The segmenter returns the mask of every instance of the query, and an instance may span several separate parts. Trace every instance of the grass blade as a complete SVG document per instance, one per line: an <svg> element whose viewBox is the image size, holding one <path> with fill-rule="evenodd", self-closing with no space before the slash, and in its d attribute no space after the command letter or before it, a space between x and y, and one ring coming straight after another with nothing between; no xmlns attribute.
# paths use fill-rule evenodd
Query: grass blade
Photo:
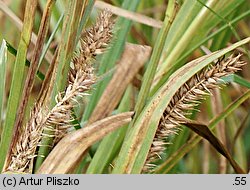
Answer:
<svg viewBox="0 0 250 190"><path fill-rule="evenodd" d="M118 16L121 16L134 21L140 23L153 27L157 28L161 28L163 23L161 21L153 19L150 17L140 14L129 11L123 9L109 4L101 1L96 1L95 6L96 8L103 9L108 9L114 14Z"/></svg>
<svg viewBox="0 0 250 190"><path fill-rule="evenodd" d="M6 70L7 54L7 48L5 40L3 40L0 49L0 79L1 77L0 84L0 127L2 127L3 115L4 108L5 92L5 88L6 74Z"/></svg>
<svg viewBox="0 0 250 190"><path fill-rule="evenodd" d="M224 25L216 31L204 38L197 42L198 43L189 48L181 56L172 67L168 69L168 73L167 71L164 76L160 80L157 84L158 85L154 86L150 93L150 96L155 93L158 88L162 85L171 74L172 71L176 69L174 68L179 68L183 63L183 62L191 53L214 37L215 37L222 32L229 28L228 24L226 24ZM248 10L232 20L229 24L232 25L236 23L242 19L250 15L250 10Z"/></svg>
<svg viewBox="0 0 250 190"><path fill-rule="evenodd" d="M122 147L115 166L113 173L140 173L144 164L158 125L160 119L166 107L177 90L190 78L196 73L203 68L213 61L225 54L244 44L249 43L250 38L247 38L237 43L236 43L229 47L220 51L202 57L187 64L172 75L168 82L162 86L145 107L132 128L128 132Z"/></svg>
<svg viewBox="0 0 250 190"><path fill-rule="evenodd" d="M41 64L51 44L51 43L55 36L57 31L59 28L63 20L64 14L62 14L59 19L51 35L50 36L48 41L43 49L43 51L40 57L38 66L39 68Z"/></svg>
<svg viewBox="0 0 250 190"><path fill-rule="evenodd" d="M47 2L45 10L44 10L40 26L38 35L37 42L34 48L34 52L28 72L23 90L23 92L19 105L16 119L14 127L15 134L14 132L12 140L15 140L20 134L20 130L18 130L18 127L22 126L24 118L26 106L27 106L30 95L34 84L35 76L37 72L39 66L39 62L40 56L42 53L44 43L48 32L50 20L52 9L55 3L55 0L49 0ZM12 142L14 147L15 145L16 142Z"/></svg>
<svg viewBox="0 0 250 190"><path fill-rule="evenodd" d="M188 13L180 10L180 14L176 17L178 17L173 24L173 31L170 30L170 34L166 42L166 49L163 53L162 59L162 63L157 72L156 79L159 79L166 75L167 73L178 69L180 65L179 65L175 65L176 61L180 58L185 51L189 51L191 49L198 43L205 38L209 31L218 24L222 20L215 15L210 11L212 8L215 12L219 12L223 6L223 11L219 14L224 17L234 11L236 6L239 6L244 1L232 0L228 1L222 0L218 2L217 0L207 1L206 7L202 6L198 1L192 1L190 2L186 1L183 6L184 8L185 3L189 4L198 4L192 9L190 9L191 13L197 11L195 7L203 7L197 14L191 22L190 22L188 28L185 23L183 28L181 24L187 20L183 19ZM181 31L178 35L175 35L176 28L178 28L178 32ZM230 26L228 23L227 25L229 28ZM182 65L186 62L184 62L181 65Z"/></svg>
<svg viewBox="0 0 250 190"><path fill-rule="evenodd" d="M86 2L85 0L84 9L82 11L81 19L79 25L77 34L76 43L78 42L81 36L82 32L86 25L88 21L89 17L90 14L94 5L95 0L87 0Z"/></svg>
<svg viewBox="0 0 250 190"><path fill-rule="evenodd" d="M8 52L15 56L17 55L17 51L11 44L6 41L6 44ZM45 76L42 72L38 70L37 73L36 72L38 78L42 80L44 80ZM25 63L26 64L24 65L29 67L30 65L30 61L26 59Z"/></svg>
<svg viewBox="0 0 250 190"><path fill-rule="evenodd" d="M231 75L224 77L221 79L227 83L230 82L234 82L240 85L248 88L249 90L250 86L250 82L240 76L236 74L231 74Z"/></svg>
<svg viewBox="0 0 250 190"><path fill-rule="evenodd" d="M144 106L147 99L155 74L164 47L165 41L171 25L174 19L176 12L175 2L176 1L173 0L169 1L168 8L167 7L165 18L162 29L161 29L159 34L149 63L145 74L143 80L141 89L139 93L137 102L135 109L135 113L134 122L137 118L139 113L140 113Z"/></svg>

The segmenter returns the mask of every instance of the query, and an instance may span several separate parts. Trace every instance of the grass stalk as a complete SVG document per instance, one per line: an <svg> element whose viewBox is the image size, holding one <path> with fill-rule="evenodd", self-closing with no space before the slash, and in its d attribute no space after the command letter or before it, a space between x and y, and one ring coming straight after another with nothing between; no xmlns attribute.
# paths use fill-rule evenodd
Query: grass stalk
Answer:
<svg viewBox="0 0 250 190"><path fill-rule="evenodd" d="M175 0L170 0L168 6L167 10L166 10L164 22L157 39L151 58L144 76L137 103L135 109L135 116L133 121L135 121L142 110L148 97L148 96L155 74L163 49L168 32L173 21L176 13Z"/></svg>

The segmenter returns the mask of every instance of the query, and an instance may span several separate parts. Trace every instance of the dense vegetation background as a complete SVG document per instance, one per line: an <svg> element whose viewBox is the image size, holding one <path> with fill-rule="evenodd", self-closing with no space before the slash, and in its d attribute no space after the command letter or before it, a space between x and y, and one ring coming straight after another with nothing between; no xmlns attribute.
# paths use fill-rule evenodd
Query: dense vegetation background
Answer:
<svg viewBox="0 0 250 190"><path fill-rule="evenodd" d="M249 104L250 54L249 50L250 32L250 0L108 0L104 1L84 0L0 0L0 130L2 134L0 149L0 166L3 172L50 173L220 173L249 172L250 160L250 119ZM210 63L219 64L232 60L228 56L242 54L239 62L238 58L225 70L222 79L214 81L221 88L207 88L194 91L193 95L196 102L192 102L192 108L187 109L189 121L175 120L173 129L167 129L162 137L152 143L156 134L163 133L161 125L166 120L167 110L177 103L176 99L186 96L179 89L192 89L200 81L193 78L202 75L198 72L207 72L206 68ZM79 85L85 89L66 98L70 84L75 84L79 71L74 68L82 69L83 75L88 74ZM107 9L113 14L112 19L104 16L96 19L102 9ZM156 151L153 162L145 166L149 151ZM48 117L42 129L37 129L39 122ZM89 66L77 66L81 59ZM19 164L10 167L14 160L19 160ZM84 31L92 26L88 35ZM30 143L38 136L37 143ZM182 115L182 110L177 109L176 112ZM217 73L219 69L210 65ZM92 79L94 84L85 82ZM236 73L235 67L242 70ZM79 56L78 60L71 59ZM66 130L60 126L67 126ZM31 133L38 130L36 134ZM108 36L108 40L103 40Z"/></svg>

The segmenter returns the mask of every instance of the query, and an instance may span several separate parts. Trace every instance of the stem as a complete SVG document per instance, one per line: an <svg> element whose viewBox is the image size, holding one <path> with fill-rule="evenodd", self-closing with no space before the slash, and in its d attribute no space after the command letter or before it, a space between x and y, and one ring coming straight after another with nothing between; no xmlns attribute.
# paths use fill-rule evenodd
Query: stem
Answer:
<svg viewBox="0 0 250 190"><path fill-rule="evenodd" d="M161 29L156 42L151 58L144 76L141 89L139 93L138 100L135 109L135 116L133 120L133 122L135 121L142 110L145 104L148 97L149 92L152 85L152 84L160 59L165 43L168 32L176 14L175 0L170 0L168 6L165 16L165 17L162 29Z"/></svg>

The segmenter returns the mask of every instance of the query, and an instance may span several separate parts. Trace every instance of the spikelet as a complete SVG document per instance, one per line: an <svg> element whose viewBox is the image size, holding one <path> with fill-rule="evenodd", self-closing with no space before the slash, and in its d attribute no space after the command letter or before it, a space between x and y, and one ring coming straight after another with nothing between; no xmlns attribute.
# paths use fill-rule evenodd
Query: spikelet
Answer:
<svg viewBox="0 0 250 190"><path fill-rule="evenodd" d="M8 167L7 168L8 171L31 173L32 171L31 163L32 163L35 156L36 149L39 142L41 138L42 129L41 125L36 124L41 123L44 117L44 114L42 109L40 109L40 106L36 104L33 109L31 113L30 120L27 124L25 128L17 142L16 146L12 148L12 155L10 163Z"/></svg>
<svg viewBox="0 0 250 190"><path fill-rule="evenodd" d="M33 167L33 161L36 156L36 152L42 137L44 129L51 130L54 132L54 144L58 142L73 126L72 122L74 119L72 115L73 108L77 105L77 98L84 96L94 83L96 78L94 74L94 70L92 66L92 62L96 55L104 52L111 40L114 23L111 12L105 10L100 13L97 19L96 24L88 30L84 31L81 37L81 44L79 54L72 59L73 66L70 70L68 76L68 85L66 89L63 93L59 93L56 98L56 104L50 111L47 106L35 105L31 113L30 119L23 131L22 134L18 140L17 144L12 150L12 157L10 163L7 168L7 171L18 172L32 173Z"/></svg>
<svg viewBox="0 0 250 190"><path fill-rule="evenodd" d="M183 85L176 93L171 100L164 112L161 119L152 144L145 163L143 170L145 173L153 171L155 167L154 162L161 159L161 155L164 151L166 149L166 145L170 143L168 138L178 133L180 129L179 126L187 121L187 117L192 109L196 106L200 104L200 101L207 95L211 95L210 90L216 88L221 77L234 73L240 70L245 63L239 60L241 56L240 54L237 56L232 55L225 60L223 59L218 60L216 64L205 68L196 74Z"/></svg>
<svg viewBox="0 0 250 190"><path fill-rule="evenodd" d="M96 24L89 29L83 32L80 42L81 42L80 50L79 55L73 58L73 66L70 70L68 78L69 84L67 88L63 94L58 94L57 98L57 102L56 106L52 110L50 116L48 117L47 128L52 129L50 130L56 129L55 139L55 143L59 141L67 132L70 127L72 127L72 122L75 118L72 118L72 111L73 107L77 104L77 98L84 96L86 91L90 89L91 85L95 83L95 76L93 70L92 63L94 58L99 54L103 53L112 39L113 33L114 20L112 18L112 13L104 9L100 14L97 19Z"/></svg>

